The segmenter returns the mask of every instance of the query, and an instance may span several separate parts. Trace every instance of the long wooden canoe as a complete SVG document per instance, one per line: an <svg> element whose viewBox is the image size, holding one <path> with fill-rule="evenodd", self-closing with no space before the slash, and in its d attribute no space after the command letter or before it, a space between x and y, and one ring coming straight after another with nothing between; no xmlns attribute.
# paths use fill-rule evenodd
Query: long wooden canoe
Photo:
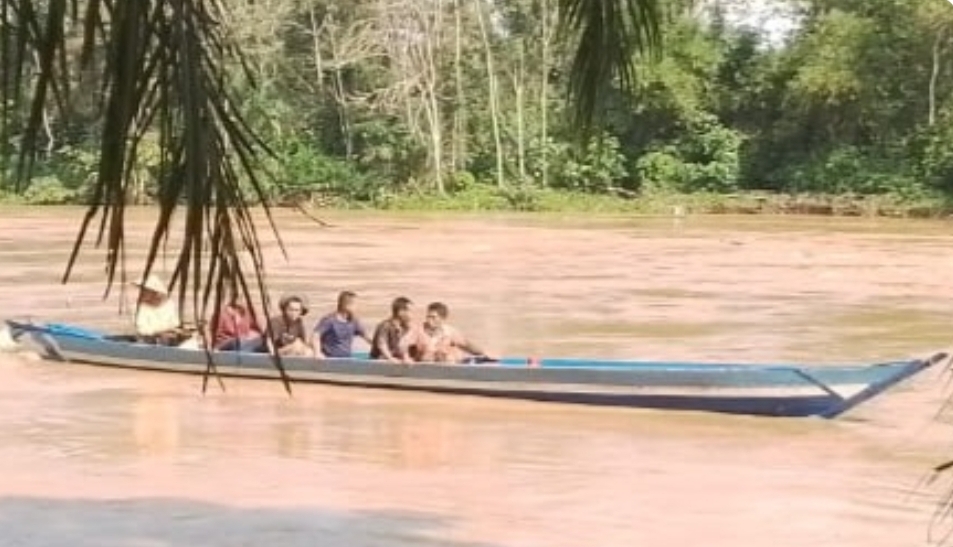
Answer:
<svg viewBox="0 0 953 547"><path fill-rule="evenodd" d="M833 418L947 357L943 352L927 358L865 365L758 365L725 363L662 362L555 358L530 363L526 358L505 358L493 363L454 365L428 364L396 365L359 356L349 359L282 358L282 362L292 381L510 398L540 401L773 416ZM271 357L261 353L213 352L140 344L74 325L7 320L7 326L15 339L27 338L36 344L43 358L55 361L133 369L198 374L205 373L210 358L222 376L270 379L279 377Z"/></svg>

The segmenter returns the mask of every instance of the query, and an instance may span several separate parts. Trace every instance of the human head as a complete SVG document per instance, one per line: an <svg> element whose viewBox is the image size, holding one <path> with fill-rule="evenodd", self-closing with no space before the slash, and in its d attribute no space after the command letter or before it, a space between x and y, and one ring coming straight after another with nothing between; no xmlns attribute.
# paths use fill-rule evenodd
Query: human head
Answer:
<svg viewBox="0 0 953 547"><path fill-rule="evenodd" d="M240 289L235 289L229 292L229 297L226 299L227 305L233 308L245 309L248 308L248 304L246 296L244 292Z"/></svg>
<svg viewBox="0 0 953 547"><path fill-rule="evenodd" d="M428 305L425 321L426 327L435 328L441 326L449 315L449 309L443 302L434 302Z"/></svg>
<svg viewBox="0 0 953 547"><path fill-rule="evenodd" d="M406 325L410 323L412 317L411 314L412 301L403 295L394 299L391 306L392 313L392 317L397 320Z"/></svg>
<svg viewBox="0 0 953 547"><path fill-rule="evenodd" d="M308 307L301 297L295 295L291 295L281 299L279 303L279 307L284 317L290 320L296 320L308 314Z"/></svg>
<svg viewBox="0 0 953 547"><path fill-rule="evenodd" d="M337 312L350 317L354 314L354 305L357 295L351 291L343 291L338 295L337 304Z"/></svg>
<svg viewBox="0 0 953 547"><path fill-rule="evenodd" d="M148 304L157 305L162 303L169 296L169 292L167 286L157 274L150 273L143 282L133 282L132 284L139 288L140 293L139 300Z"/></svg>

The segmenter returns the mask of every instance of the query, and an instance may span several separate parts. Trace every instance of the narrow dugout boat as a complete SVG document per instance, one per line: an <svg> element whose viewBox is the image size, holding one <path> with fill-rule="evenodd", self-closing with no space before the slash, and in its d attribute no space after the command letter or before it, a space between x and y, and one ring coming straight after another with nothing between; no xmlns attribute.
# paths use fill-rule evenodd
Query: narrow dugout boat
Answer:
<svg viewBox="0 0 953 547"><path fill-rule="evenodd" d="M928 358L863 365L761 365L722 363L665 362L555 358L530 361L525 358L505 358L491 363L398 365L370 360L363 356L347 359L283 358L282 363L292 381L496 397L540 401L677 410L686 410L769 416L833 418L948 357L940 352ZM148 345L74 325L54 323L41 324L11 320L5 321L14 339L31 339L46 360L141 370L204 374L210 357L221 376L271 379L279 377L271 357L260 353L215 352Z"/></svg>

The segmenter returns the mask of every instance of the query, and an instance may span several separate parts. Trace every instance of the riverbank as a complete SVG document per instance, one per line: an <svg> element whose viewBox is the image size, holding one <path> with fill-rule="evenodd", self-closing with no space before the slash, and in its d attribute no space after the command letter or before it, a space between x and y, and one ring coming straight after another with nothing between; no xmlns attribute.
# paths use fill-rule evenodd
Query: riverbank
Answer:
<svg viewBox="0 0 953 547"><path fill-rule="evenodd" d="M640 194L621 191L614 195L534 188L515 188L501 189L490 186L479 185L446 194L419 192L384 195L371 201L346 199L334 196L316 195L305 201L276 200L280 206L302 205L310 209L339 210L371 210L417 212L517 212L670 215L679 216L690 214L770 215L806 215L860 217L925 218L944 218L953 216L953 199L940 195L921 194L908 196L890 194L870 195L754 192L677 194L673 193ZM0 193L0 205L83 205L77 199L48 200Z"/></svg>
<svg viewBox="0 0 953 547"><path fill-rule="evenodd" d="M488 187L477 187L450 194L409 194L393 196L374 204L353 204L331 200L314 204L327 208L367 208L409 211L514 211L563 213L616 213L680 215L693 214L751 214L847 216L914 218L944 218L953 215L953 200L943 196L853 195L795 194L762 192L669 194L647 194L611 195L564 191L536 189L502 190Z"/></svg>

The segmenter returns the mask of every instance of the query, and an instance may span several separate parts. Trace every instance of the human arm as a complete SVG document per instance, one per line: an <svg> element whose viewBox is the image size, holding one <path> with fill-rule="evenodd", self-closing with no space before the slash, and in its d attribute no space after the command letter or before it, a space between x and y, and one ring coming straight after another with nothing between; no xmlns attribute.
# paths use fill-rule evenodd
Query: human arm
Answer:
<svg viewBox="0 0 953 547"><path fill-rule="evenodd" d="M321 349L321 345L320 341L317 337L313 337L310 345L312 350L315 357L319 359L323 359L326 357Z"/></svg>
<svg viewBox="0 0 953 547"><path fill-rule="evenodd" d="M326 316L318 321L311 333L310 338L310 345L316 358L321 359L326 357L322 349L322 339L331 327L331 321L330 317Z"/></svg>
<svg viewBox="0 0 953 547"><path fill-rule="evenodd" d="M267 351L270 355L281 354L281 347L275 342L280 335L280 325L277 318L272 318L268 320L267 327L264 332L263 335L264 344Z"/></svg>
<svg viewBox="0 0 953 547"><path fill-rule="evenodd" d="M276 348L274 342L270 336L264 336L265 344L265 349L269 355L282 354L281 348Z"/></svg>
<svg viewBox="0 0 953 547"><path fill-rule="evenodd" d="M431 341L424 331L422 327L418 325L410 328L401 338L399 344L402 356L401 361L405 363L421 362L428 361L431 351Z"/></svg>
<svg viewBox="0 0 953 547"><path fill-rule="evenodd" d="M282 356L306 356L313 353L312 348L300 339L296 339L293 343L287 345L279 348L278 353Z"/></svg>
<svg viewBox="0 0 953 547"><path fill-rule="evenodd" d="M397 362L396 358L390 350L389 345L387 341L385 336L378 336L374 343L379 353L381 359L393 362Z"/></svg>
<svg viewBox="0 0 953 547"><path fill-rule="evenodd" d="M479 346L464 336L458 331L454 331L453 338L452 336L453 345L474 356L479 357L489 358L484 349Z"/></svg>
<svg viewBox="0 0 953 547"><path fill-rule="evenodd" d="M401 360L396 357L391 350L391 339L399 335L395 332L396 326L389 324L384 324L376 330L373 339L373 348L377 350L381 359L391 362L400 362Z"/></svg>
<svg viewBox="0 0 953 547"><path fill-rule="evenodd" d="M466 339L463 339L456 345L465 351L473 355L480 356L485 354L484 350L472 342Z"/></svg>
<svg viewBox="0 0 953 547"><path fill-rule="evenodd" d="M372 338L367 332L365 328L363 322L356 318L354 319L355 329L355 335L361 338L370 345L373 344Z"/></svg>

